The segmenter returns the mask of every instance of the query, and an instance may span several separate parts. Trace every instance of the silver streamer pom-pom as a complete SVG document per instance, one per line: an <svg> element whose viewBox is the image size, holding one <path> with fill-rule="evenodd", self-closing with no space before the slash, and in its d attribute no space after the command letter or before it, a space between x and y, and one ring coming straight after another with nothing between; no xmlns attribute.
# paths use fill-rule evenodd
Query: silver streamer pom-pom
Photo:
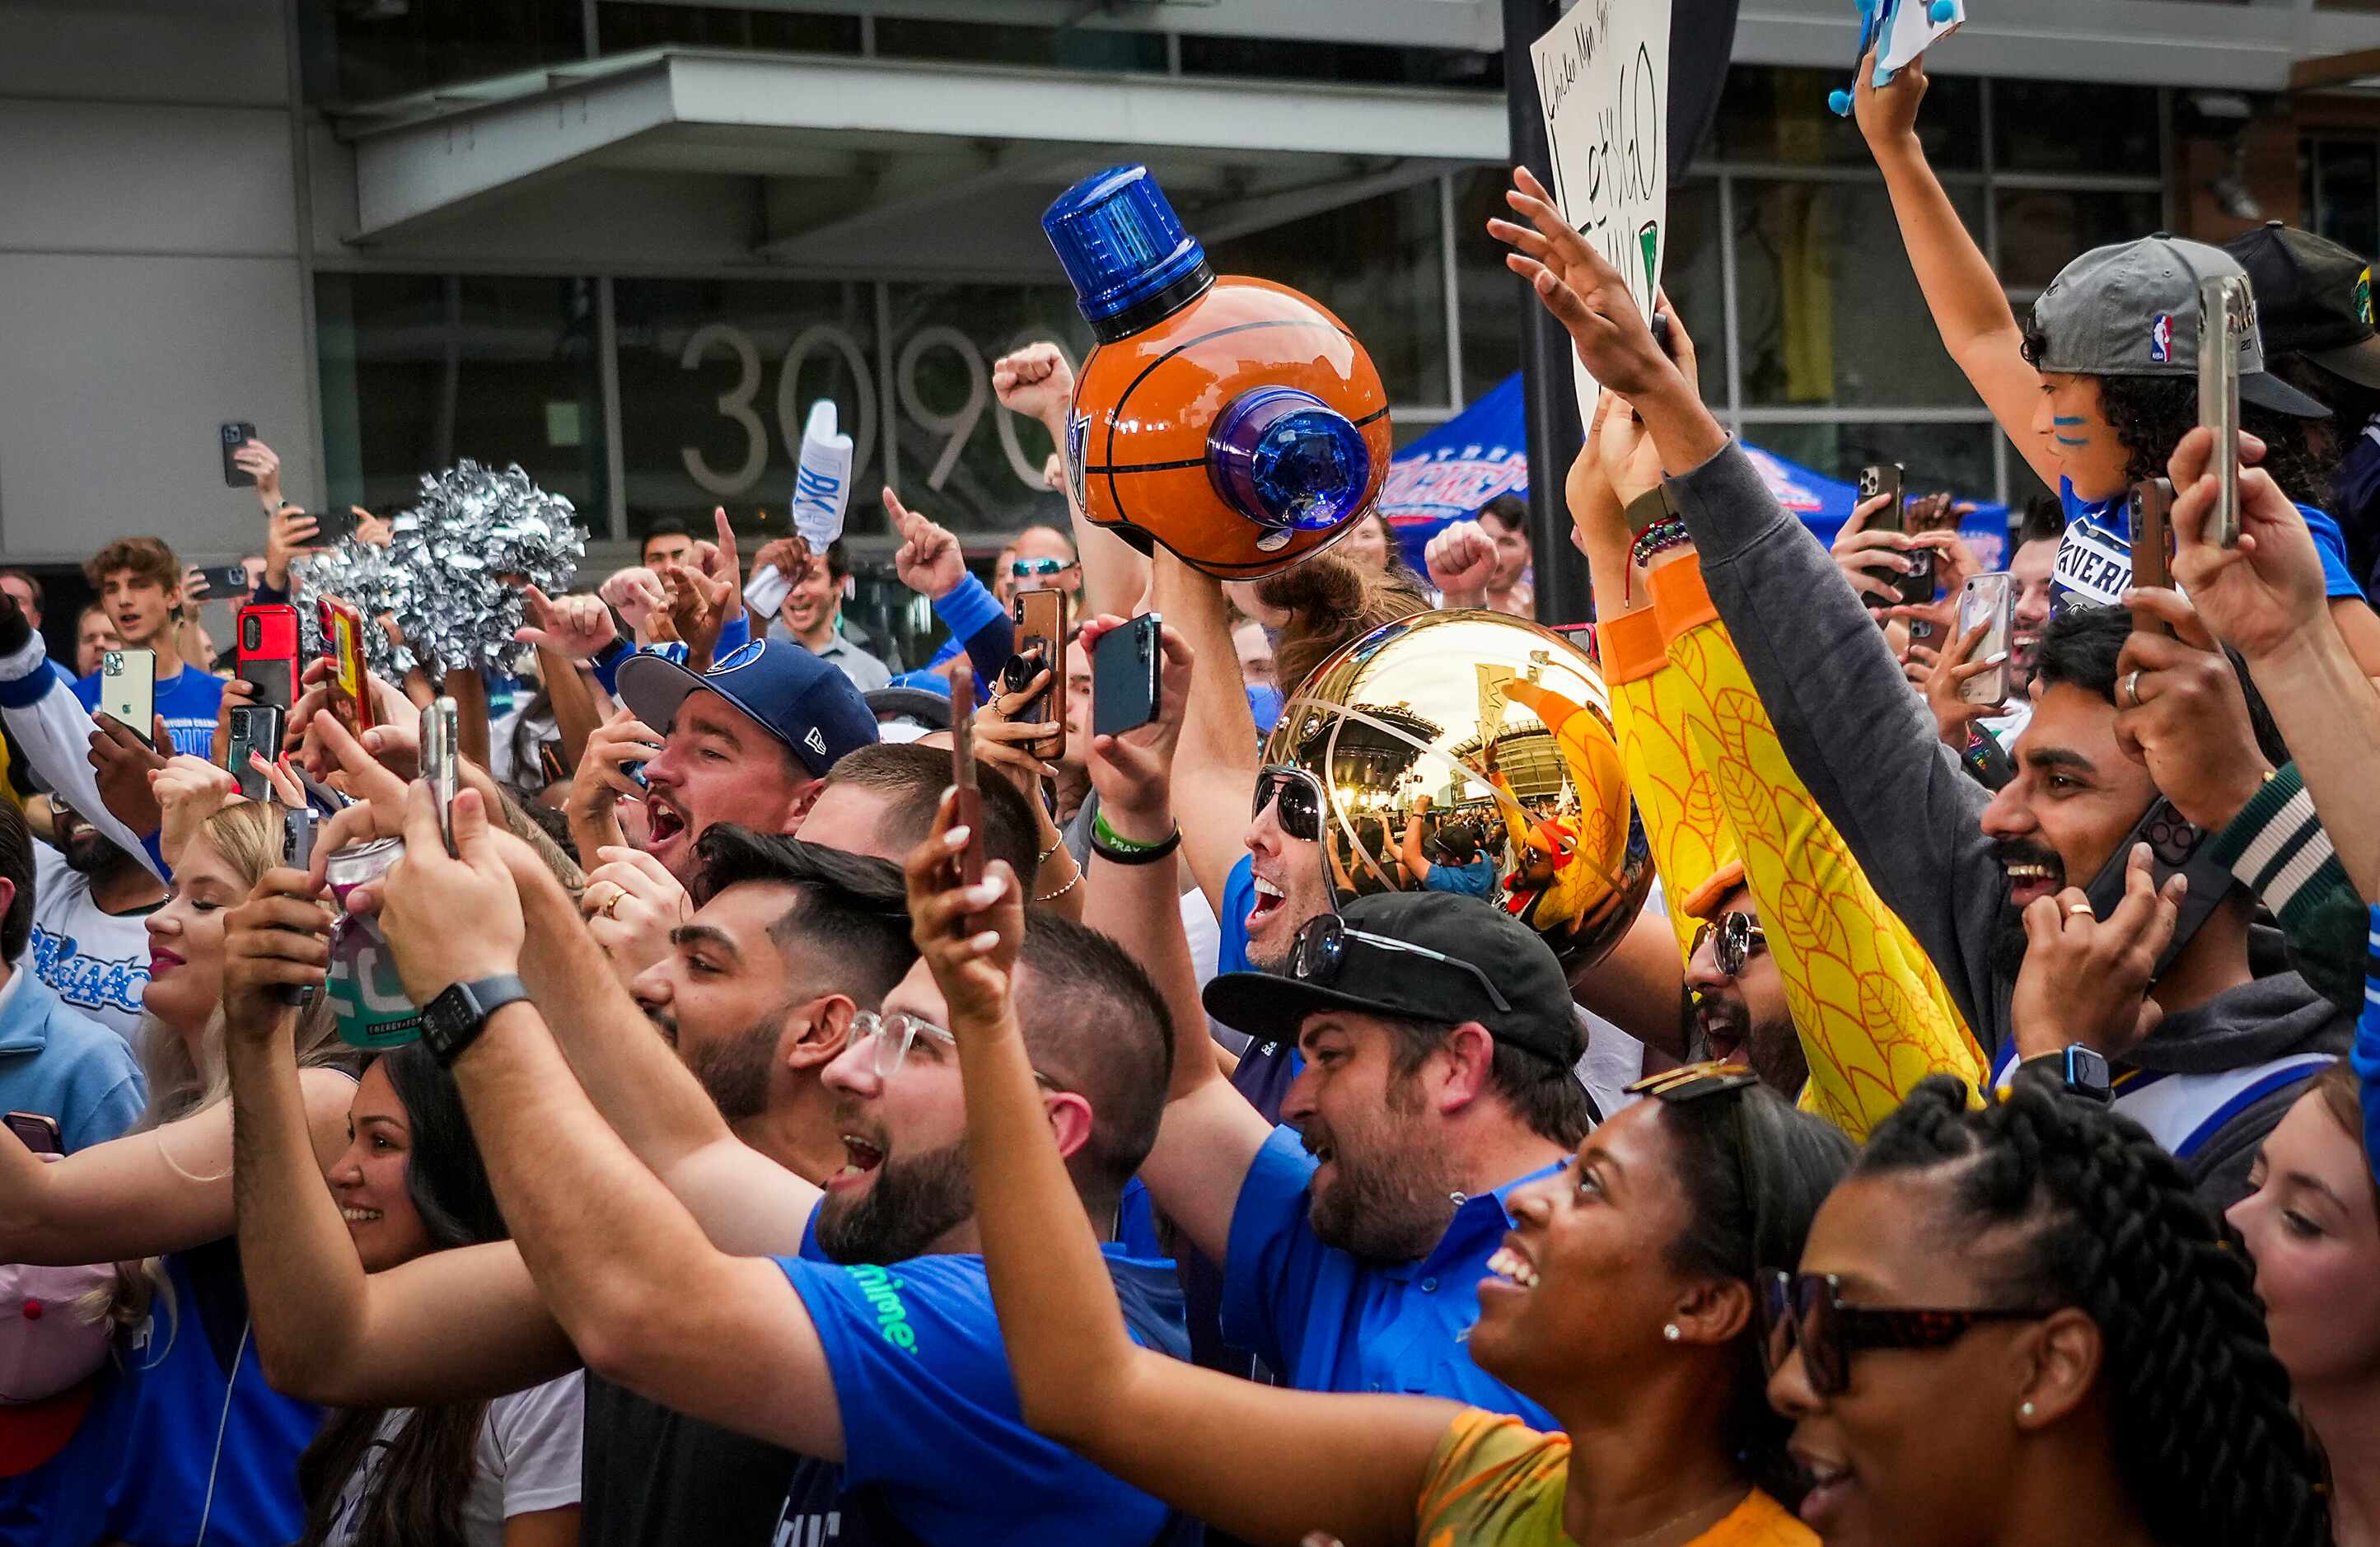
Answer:
<svg viewBox="0 0 2380 1547"><path fill-rule="evenodd" d="M391 545L377 549L348 540L292 568L300 581L300 618L310 633L316 625L310 594L333 594L354 603L370 619L391 613L407 644L395 648L377 626L364 630L369 661L374 671L394 680L421 662L438 669L478 667L498 674L509 671L521 651L512 635L524 621L523 582L556 595L567 588L586 545L570 501L540 489L517 464L499 472L467 458L443 474L422 476L420 502L393 517Z"/></svg>

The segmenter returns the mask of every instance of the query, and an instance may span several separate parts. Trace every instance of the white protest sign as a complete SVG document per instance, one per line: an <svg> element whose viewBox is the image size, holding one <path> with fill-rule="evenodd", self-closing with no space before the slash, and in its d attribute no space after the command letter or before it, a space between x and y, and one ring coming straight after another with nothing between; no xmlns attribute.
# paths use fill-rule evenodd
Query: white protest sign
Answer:
<svg viewBox="0 0 2380 1547"><path fill-rule="evenodd" d="M1641 311L1651 317L1666 250L1667 130L1671 0L1582 0L1531 48L1550 151L1552 190L1566 219L1623 275ZM1582 424L1590 423L1600 388L1572 355Z"/></svg>

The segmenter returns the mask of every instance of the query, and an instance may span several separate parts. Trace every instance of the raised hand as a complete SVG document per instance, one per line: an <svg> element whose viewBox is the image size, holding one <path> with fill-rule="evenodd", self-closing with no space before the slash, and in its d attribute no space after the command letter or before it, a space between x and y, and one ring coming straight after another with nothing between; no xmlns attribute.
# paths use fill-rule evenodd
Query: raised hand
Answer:
<svg viewBox="0 0 2380 1547"><path fill-rule="evenodd" d="M657 574L650 568L640 565L625 568L609 576L599 589L599 598L619 612L634 632L646 633L650 620L668 605L668 593Z"/></svg>
<svg viewBox="0 0 2380 1547"><path fill-rule="evenodd" d="M798 579L807 570L811 555L806 540L797 536L776 538L765 545L755 557L752 569L754 574L764 569L773 568L789 581Z"/></svg>
<svg viewBox="0 0 2380 1547"><path fill-rule="evenodd" d="M883 503L903 540L894 560L897 576L905 586L931 600L939 600L959 586L967 574L959 544L952 533L925 517L908 510L892 489L887 485L882 493Z"/></svg>
<svg viewBox="0 0 2380 1547"><path fill-rule="evenodd" d="M1075 382L1074 374L1062 353L1054 343L1037 342L1002 357L992 366L991 383L1001 405L1044 424L1062 447Z"/></svg>
<svg viewBox="0 0 2380 1547"><path fill-rule="evenodd" d="M2173 934L2188 882L2178 873L2161 889L2153 883L2150 845L2136 843L2128 858L2125 895L2106 921L2098 921L2083 890L2071 887L2031 903L2022 914L2028 943L2011 1002L2011 1021L2021 1058L2039 1057L2079 1041L2112 1059L2119 1058L2151 1032L2163 1016L2159 1006L2146 996L2161 955Z"/></svg>
<svg viewBox="0 0 2380 1547"><path fill-rule="evenodd" d="M1528 224L1495 218L1488 223L1489 234L1517 249L1506 255L1507 266L1530 282L1539 299L1570 333L1581 360L1598 384L1632 398L1683 381L1678 368L1658 344L1622 275L1568 224L1541 183L1524 167L1515 167L1506 201Z"/></svg>
<svg viewBox="0 0 2380 1547"><path fill-rule="evenodd" d="M1495 543L1475 520L1465 519L1451 523L1430 539L1425 550L1425 565L1430 583L1442 593L1444 605L1450 608L1478 607L1484 603L1486 588L1494 573L1497 561Z"/></svg>
<svg viewBox="0 0 2380 1547"><path fill-rule="evenodd" d="M593 657L613 642L618 635L609 609L601 598L574 595L551 599L534 584L521 587L526 610L525 625L515 632L516 641L551 648L574 657Z"/></svg>
<svg viewBox="0 0 2380 1547"><path fill-rule="evenodd" d="M2191 601L2170 589L2148 587L2127 592L2127 605L2168 625L2172 635L2136 628L2128 635L2118 663L2116 737L2124 752L2148 768L2160 792L2193 824L2211 830L2224 828L2243 808L2273 770L2258 746L2242 687L2228 656L2220 651Z"/></svg>
<svg viewBox="0 0 2380 1547"><path fill-rule="evenodd" d="M687 646L687 668L698 672L710 667L731 598L740 607L740 592L735 580L713 578L699 569L679 564L664 565L659 574L669 595L669 618L678 635Z"/></svg>
<svg viewBox="0 0 2380 1547"><path fill-rule="evenodd" d="M284 503L281 476L281 463L277 454L261 441L251 438L232 453L233 465L249 474L255 479L255 492L261 507L271 516Z"/></svg>
<svg viewBox="0 0 2380 1547"><path fill-rule="evenodd" d="M288 571L291 561L304 552L318 549L319 525L315 519L296 505L283 504L274 509L267 521L265 581L275 589L285 591L288 587Z"/></svg>
<svg viewBox="0 0 2380 1547"><path fill-rule="evenodd" d="M96 717L90 740L88 761L94 771L103 806L135 834L145 835L161 830L162 815L151 788L149 774L166 763L155 747L172 744L161 716L153 719L153 743L103 713Z"/></svg>
<svg viewBox="0 0 2380 1547"><path fill-rule="evenodd" d="M452 984L517 973L526 928L520 897L478 790L467 788L457 793L450 810L455 855L448 856L434 800L426 782L408 786L404 819L405 854L371 888L371 908L388 942L408 997L423 1006Z"/></svg>
<svg viewBox="0 0 2380 1547"><path fill-rule="evenodd" d="M1119 734L1093 736L1084 755L1088 774L1100 797L1102 814L1118 835L1133 841L1162 842L1172 829L1171 780L1175 751L1187 708L1196 655L1180 633L1168 624L1160 629L1161 652L1158 717L1148 724ZM1080 635L1082 647L1088 653L1110 630L1126 625L1127 620L1105 613L1083 623Z"/></svg>
<svg viewBox="0 0 2380 1547"><path fill-rule="evenodd" d="M928 838L910 852L904 866L914 939L942 993L953 1034L961 1041L996 1027L1010 1017L1014 966L1024 930L1023 888L1005 860L988 861L981 880L971 888L958 883L956 859L971 835L955 821L955 791L945 791Z"/></svg>
<svg viewBox="0 0 2380 1547"><path fill-rule="evenodd" d="M2260 466L2265 446L2255 436L2241 434L2240 534L2237 547L2226 549L2210 540L2204 530L2217 495L2212 431L2199 426L2181 437L2168 465L2176 496L2168 519L2177 542L2171 571L2207 626L2253 662L2269 657L2306 631L2327 625L2326 585L2318 550L2301 514Z"/></svg>
<svg viewBox="0 0 2380 1547"><path fill-rule="evenodd" d="M354 535L357 541L367 546L388 547L393 543L393 524L389 519L376 516L359 505L350 505L350 512L357 519Z"/></svg>
<svg viewBox="0 0 2380 1547"><path fill-rule="evenodd" d="M1973 721L2005 712L2004 702L1975 704L1960 695L1961 687L1968 682L2003 665L2008 659L2005 650L1978 660L1973 654L1990 631L1989 622L1978 624L1962 636L1953 636L1938 657L1925 645L1911 645L1905 665L1914 682L1918 664L1926 666L1921 687L1936 719L1940 739L1955 750L1964 750Z"/></svg>
<svg viewBox="0 0 2380 1547"><path fill-rule="evenodd" d="M279 866L263 874L247 900L228 910L225 916L224 1004L228 1034L251 1041L262 1040L297 1010L281 997L283 988L322 985L326 974L332 914L316 900L321 884L308 873Z"/></svg>
<svg viewBox="0 0 2380 1547"><path fill-rule="evenodd" d="M1062 749L1064 727L1054 720L1044 723L1024 722L1014 718L1051 683L1051 671L1044 666L1018 691L999 693L976 711L973 729L974 746L979 760L1000 770L1031 803L1040 801L1039 780L1045 777L1055 778L1057 770L1042 760L1057 756Z"/></svg>
<svg viewBox="0 0 2380 1547"><path fill-rule="evenodd" d="M159 848L169 866L176 863L188 839L213 815L240 799L236 777L225 768L188 755L178 755L147 772L152 798L158 812Z"/></svg>
<svg viewBox="0 0 2380 1547"><path fill-rule="evenodd" d="M1879 89L1870 84L1874 79L1875 54L1872 48L1860 59L1853 92L1853 116L1861 133L1871 148L1886 145L1914 135L1919 108L1928 84L1922 54L1901 68L1886 87Z"/></svg>
<svg viewBox="0 0 2380 1547"><path fill-rule="evenodd" d="M742 596L743 578L738 541L722 506L714 508L716 543L698 545L697 552L698 566L706 577L725 586L720 612L722 625L744 615L746 610Z"/></svg>
<svg viewBox="0 0 2380 1547"><path fill-rule="evenodd" d="M640 799L644 790L623 770L623 764L640 763L662 755L664 739L624 707L589 734L565 802L565 811L575 831L588 825L611 827L603 842L615 843L620 840L613 808L621 798ZM580 842L581 854L594 852L597 845Z"/></svg>

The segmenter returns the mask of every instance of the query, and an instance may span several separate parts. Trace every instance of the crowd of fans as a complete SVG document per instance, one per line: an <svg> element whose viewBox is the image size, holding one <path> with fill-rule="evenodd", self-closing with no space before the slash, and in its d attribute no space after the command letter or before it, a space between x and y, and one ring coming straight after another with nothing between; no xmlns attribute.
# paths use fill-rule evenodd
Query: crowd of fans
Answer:
<svg viewBox="0 0 2380 1547"><path fill-rule="evenodd" d="M1503 499L1435 536L1416 573L1376 512L1324 553L1261 583L1224 583L1083 522L1018 532L979 578L952 532L886 490L900 582L929 602L946 642L913 669L846 615L848 554L781 538L744 562L729 520L656 523L634 564L569 595L528 594L516 675L369 680L372 726L334 710L330 662L309 665L277 756L229 767L229 715L256 695L199 624L203 583L158 536L117 537L91 557L73 670L49 658L39 579L0 571L0 691L12 794L0 814L0 1542L68 1546L1342 1542L1350 1544L2380 1544L2380 624L2364 598L2380 537L2380 360L2360 257L2277 226L2218 248L2155 235L2079 256L2020 320L1923 157L1919 66L1856 103L1943 342L2057 502L2028 510L2009 545L2014 625L1998 650L1956 609L1974 560L1928 502L1866 501L1828 552L1777 501L1701 400L1689 318L1649 320L1524 170L1489 231L1605 390L1564 494L1593 576L1615 761L1659 887L1593 963L1559 957L1538 913L1580 836L1483 762L1510 825L1427 809L1394 828L1258 748L1333 655L1448 608L1531 613L1525 508ZM2211 538L2220 447L2196 422L2197 279L2240 272L2255 286L2237 544ZM1155 718L1093 734L1099 641L1141 612L1162 616ZM322 534L249 442L265 536L236 601L285 602ZM1064 446L1072 373L1046 344L1000 361L995 389ZM2127 492L2156 477L2172 485L2170 586L2132 586ZM441 810L414 723L440 689L463 702L461 791ZM154 652L154 723L99 714L103 651ZM358 993L420 1008L421 1042L367 1049L342 1022ZM1061 650L1019 655L1014 599L1061 589L1078 622ZM368 925L395 978L343 984L337 962ZM948 745L960 718L986 777L962 816ZM361 875L333 865L388 839L403 855ZM293 811L317 814L310 856L285 851ZM1933 560L1937 595L1905 600L1900 577Z"/></svg>

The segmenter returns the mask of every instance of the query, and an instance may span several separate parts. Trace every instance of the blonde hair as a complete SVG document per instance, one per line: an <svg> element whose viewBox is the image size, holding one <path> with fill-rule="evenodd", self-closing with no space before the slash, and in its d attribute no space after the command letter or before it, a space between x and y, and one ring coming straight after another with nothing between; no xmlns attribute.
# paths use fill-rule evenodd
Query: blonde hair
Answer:
<svg viewBox="0 0 2380 1547"><path fill-rule="evenodd" d="M225 1054L225 1015L220 1002L213 1009L194 1054L189 1040L152 1014L143 1013L136 1049L149 1094L147 1106L127 1135L153 1132L229 1098L229 1074ZM200 833L249 888L281 863L285 809L279 803L242 803L225 807L201 824ZM118 1264L115 1285L87 1297L78 1308L95 1321L103 1315L128 1327L147 1317L153 1294L167 1287L160 1257L139 1263ZM319 992L300 1012L296 1035L298 1067L338 1067L354 1073L361 1055L338 1039L326 997ZM158 1135L162 1155L178 1173L182 1170Z"/></svg>

